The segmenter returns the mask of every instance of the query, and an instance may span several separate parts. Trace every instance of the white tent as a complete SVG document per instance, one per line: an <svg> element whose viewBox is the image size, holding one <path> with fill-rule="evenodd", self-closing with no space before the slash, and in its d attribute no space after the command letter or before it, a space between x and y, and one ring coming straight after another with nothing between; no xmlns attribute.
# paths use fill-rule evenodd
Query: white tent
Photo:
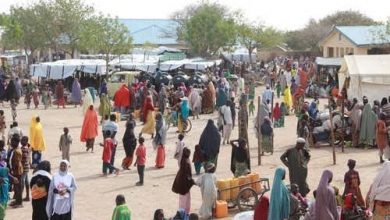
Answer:
<svg viewBox="0 0 390 220"><path fill-rule="evenodd" d="M70 76L77 71L81 71L86 73L103 75L106 74L106 62L103 60L89 60L72 59L68 60L61 60L54 62L50 62L38 64L34 64L30 66L30 75L37 77L46 77L52 79L62 79L66 78Z"/></svg>
<svg viewBox="0 0 390 220"><path fill-rule="evenodd" d="M351 78L350 79L349 87L347 89L348 98L356 98L361 99L361 97L366 96L371 102L374 100L380 100L384 97L387 97L390 93L390 55L353 55L349 56L344 56L344 60L338 74L339 80L339 88L342 88L347 77Z"/></svg>

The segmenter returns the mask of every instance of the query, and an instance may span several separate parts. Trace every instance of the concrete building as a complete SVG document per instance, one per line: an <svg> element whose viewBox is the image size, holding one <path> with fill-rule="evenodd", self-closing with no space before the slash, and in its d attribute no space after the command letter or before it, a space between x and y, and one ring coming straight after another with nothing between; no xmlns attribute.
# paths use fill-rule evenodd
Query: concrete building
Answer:
<svg viewBox="0 0 390 220"><path fill-rule="evenodd" d="M334 26L327 36L322 39L319 44L323 53L323 57L342 57L349 54L354 55L381 54L390 54L390 34L386 31L386 26L382 25L378 25L376 26Z"/></svg>

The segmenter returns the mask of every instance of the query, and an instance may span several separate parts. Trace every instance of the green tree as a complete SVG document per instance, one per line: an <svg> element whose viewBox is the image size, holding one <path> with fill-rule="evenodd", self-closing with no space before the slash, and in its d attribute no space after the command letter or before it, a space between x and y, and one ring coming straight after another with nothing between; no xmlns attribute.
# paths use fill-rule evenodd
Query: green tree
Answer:
<svg viewBox="0 0 390 220"><path fill-rule="evenodd" d="M358 11L349 10L347 11L339 11L323 18L317 21L314 19L310 19L308 23L305 26L305 27L297 31L287 32L285 36L285 40L288 46L293 49L300 50L318 50L318 42L330 31L333 26L348 26L369 25L373 25L378 24L374 20L363 14Z"/></svg>
<svg viewBox="0 0 390 220"><path fill-rule="evenodd" d="M61 50L69 54L74 58L76 50L84 46L79 44L82 42L80 40L82 33L88 24L88 20L92 17L94 12L94 8L85 4L82 0L55 0L53 3L53 7L56 12L56 19L58 31L57 42Z"/></svg>
<svg viewBox="0 0 390 220"><path fill-rule="evenodd" d="M250 64L252 64L252 54L255 49L259 50L269 48L275 46L283 41L282 33L271 27L266 27L262 25L256 25L242 24L237 26L238 34L238 41L248 49Z"/></svg>
<svg viewBox="0 0 390 220"><path fill-rule="evenodd" d="M206 2L198 5L185 8L182 12L175 13L180 16L178 32L179 39L183 39L188 45L191 51L194 55L198 55L206 57L216 55L218 51L224 47L230 47L234 45L236 38L236 32L234 16L226 7L216 3L210 3Z"/></svg>
<svg viewBox="0 0 390 220"><path fill-rule="evenodd" d="M108 16L99 15L92 18L88 21L83 32L80 40L80 44L84 45L84 49L88 50L92 50L96 52L102 53L106 55L106 61L107 67L111 54L119 54L128 53L132 46L132 38L127 27L119 22L118 18L112 18Z"/></svg>

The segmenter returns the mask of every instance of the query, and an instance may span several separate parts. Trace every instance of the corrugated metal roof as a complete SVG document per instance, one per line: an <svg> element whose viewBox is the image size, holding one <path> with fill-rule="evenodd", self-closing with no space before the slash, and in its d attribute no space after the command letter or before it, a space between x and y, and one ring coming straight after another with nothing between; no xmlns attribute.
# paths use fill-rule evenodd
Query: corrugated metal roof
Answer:
<svg viewBox="0 0 390 220"><path fill-rule="evenodd" d="M119 19L120 22L127 26L133 38L133 44L137 45L141 45L147 42L158 45L169 45L180 44L177 40L176 28L178 27L178 23L173 20L165 19Z"/></svg>
<svg viewBox="0 0 390 220"><path fill-rule="evenodd" d="M386 26L384 25L378 25L376 26L336 26L335 28L356 45L359 46L370 45L374 45L385 44L390 43L390 35L386 30Z"/></svg>

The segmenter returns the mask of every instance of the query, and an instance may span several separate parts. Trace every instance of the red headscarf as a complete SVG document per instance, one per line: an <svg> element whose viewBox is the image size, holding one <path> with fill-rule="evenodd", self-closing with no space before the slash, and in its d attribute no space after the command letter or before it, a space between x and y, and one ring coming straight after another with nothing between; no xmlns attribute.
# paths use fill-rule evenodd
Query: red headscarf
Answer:
<svg viewBox="0 0 390 220"><path fill-rule="evenodd" d="M143 110L142 108L143 115L143 119L145 123L146 121L147 115L149 111L154 111L154 108L152 99L149 95L148 97L147 95L146 100L144 103Z"/></svg>
<svg viewBox="0 0 390 220"><path fill-rule="evenodd" d="M269 205L269 200L267 196L262 196L255 209L254 214L254 220L266 220L268 219Z"/></svg>
<svg viewBox="0 0 390 220"><path fill-rule="evenodd" d="M281 112L280 108L279 103L276 103L274 108L273 111L273 117L275 121L279 120L281 116Z"/></svg>
<svg viewBox="0 0 390 220"><path fill-rule="evenodd" d="M86 142L87 139L91 139L96 137L97 135L98 137L98 117L96 111L92 109L88 109L85 114L81 132L80 139L81 142Z"/></svg>
<svg viewBox="0 0 390 220"><path fill-rule="evenodd" d="M116 92L114 96L114 105L117 107L129 107L130 105L130 95L129 90L126 85L122 85Z"/></svg>

